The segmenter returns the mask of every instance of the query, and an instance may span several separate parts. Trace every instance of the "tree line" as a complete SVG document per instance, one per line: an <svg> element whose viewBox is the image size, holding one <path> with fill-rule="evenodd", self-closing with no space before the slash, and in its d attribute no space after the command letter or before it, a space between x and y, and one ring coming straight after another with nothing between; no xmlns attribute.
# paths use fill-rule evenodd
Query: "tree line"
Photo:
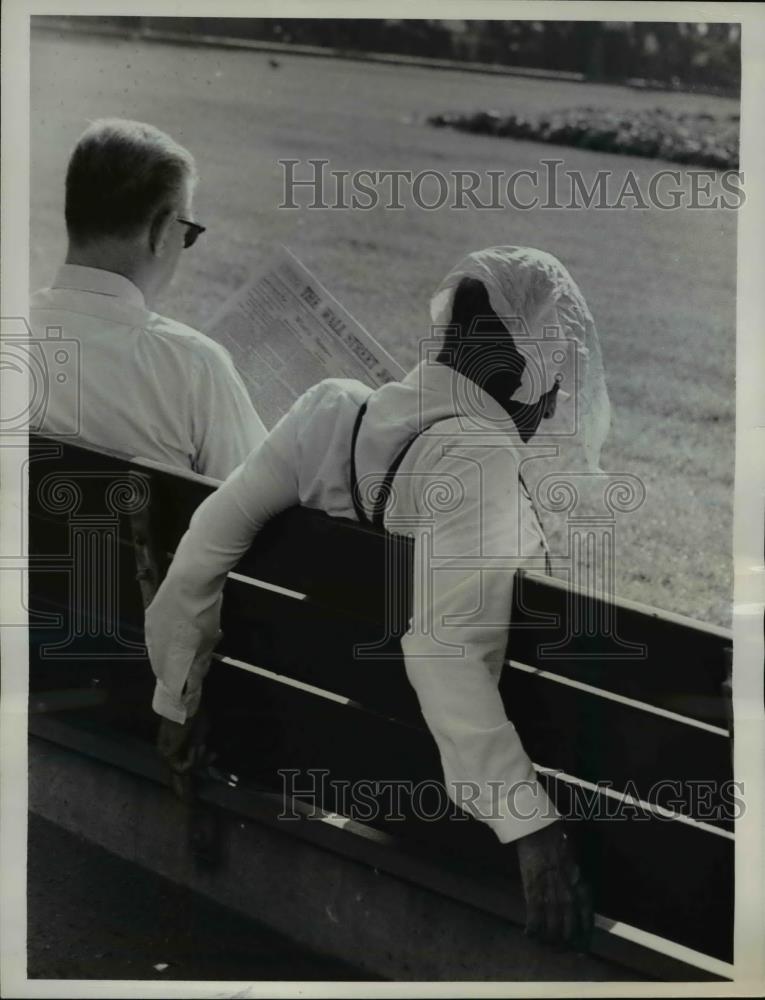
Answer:
<svg viewBox="0 0 765 1000"><path fill-rule="evenodd" d="M593 80L634 83L638 85L717 91L736 95L740 87L740 25L728 23L494 20L339 19L325 18L181 18L79 17L78 21L116 22L129 31L144 28L237 37L350 50L376 52L577 73Z"/></svg>

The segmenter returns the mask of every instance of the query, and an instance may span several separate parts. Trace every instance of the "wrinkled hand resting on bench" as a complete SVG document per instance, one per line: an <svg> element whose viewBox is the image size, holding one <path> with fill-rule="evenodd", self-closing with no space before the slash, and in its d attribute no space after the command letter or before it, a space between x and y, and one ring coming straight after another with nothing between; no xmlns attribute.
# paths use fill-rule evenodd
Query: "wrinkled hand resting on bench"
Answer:
<svg viewBox="0 0 765 1000"><path fill-rule="evenodd" d="M583 951L588 947L592 930L593 918L590 890L575 859L572 849L561 822L556 822L515 842L518 856L527 910L526 933L547 943L564 945Z"/></svg>

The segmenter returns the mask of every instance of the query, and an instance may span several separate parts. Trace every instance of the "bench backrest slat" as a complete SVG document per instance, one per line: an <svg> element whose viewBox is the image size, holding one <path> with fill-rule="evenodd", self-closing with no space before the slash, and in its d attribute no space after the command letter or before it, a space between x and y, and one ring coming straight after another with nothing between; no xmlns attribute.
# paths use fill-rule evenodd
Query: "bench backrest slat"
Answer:
<svg viewBox="0 0 765 1000"><path fill-rule="evenodd" d="M721 686L726 674L726 654L732 644L731 632L625 602L578 594L558 583L529 574L517 574L512 607L509 611L512 632L508 654L514 660L674 712L724 727L728 721ZM319 605L360 620L377 622L381 636L389 625L385 613L392 600L396 607L395 631L405 627L408 605L407 540L396 542L398 571L394 587L386 585L386 549L390 551L391 541L372 529L316 511L298 508L285 512L266 527L237 568L236 572L302 593ZM173 552L195 508L213 489L206 483L137 465L67 444L61 456L41 459L36 470L36 484L63 465L77 471L79 490L103 505L103 482L92 473L145 476L157 543L168 552ZM577 600L582 618L597 622L610 621L610 630L567 637L571 606ZM30 517L56 521L56 512L41 508L38 497L30 496ZM132 545L129 526L124 518L120 527L125 540ZM645 646L644 655L635 653L635 646Z"/></svg>

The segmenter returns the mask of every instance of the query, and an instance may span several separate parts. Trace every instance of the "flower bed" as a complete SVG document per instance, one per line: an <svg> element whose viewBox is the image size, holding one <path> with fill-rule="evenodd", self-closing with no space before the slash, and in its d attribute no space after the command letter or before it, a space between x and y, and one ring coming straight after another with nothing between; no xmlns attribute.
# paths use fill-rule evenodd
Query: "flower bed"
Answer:
<svg viewBox="0 0 765 1000"><path fill-rule="evenodd" d="M645 111L615 111L597 108L575 108L542 115L504 113L492 110L467 114L459 113L438 114L427 118L430 124L441 127L450 127L473 133L537 141L613 153L662 159L689 165L703 166L722 170L739 169L739 115L717 116L707 113L678 113L656 108Z"/></svg>

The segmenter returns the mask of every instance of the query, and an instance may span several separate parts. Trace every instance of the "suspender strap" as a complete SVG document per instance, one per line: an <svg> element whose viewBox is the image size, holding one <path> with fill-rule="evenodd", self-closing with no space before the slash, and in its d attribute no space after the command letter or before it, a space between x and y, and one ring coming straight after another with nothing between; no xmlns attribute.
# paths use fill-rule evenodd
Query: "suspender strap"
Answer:
<svg viewBox="0 0 765 1000"><path fill-rule="evenodd" d="M359 410L354 424L351 443L350 466L350 475L351 497L355 513L359 521L364 524L369 522L360 499L358 485L356 459L356 445L362 421L367 408L367 402L364 402Z"/></svg>
<svg viewBox="0 0 765 1000"><path fill-rule="evenodd" d="M368 517L361 502L358 485L356 459L356 445L362 422L367 409L366 401L360 408L354 424L351 443L350 472L351 497L355 513L360 522L384 529L384 518L392 491L395 476L408 451L423 431L430 429L436 423L453 418L456 414L441 418L419 432L409 439L399 451L385 476L375 500L371 518ZM519 482L531 505L532 509L540 528L540 533L545 554L545 568L547 575L551 575L551 561L549 548L539 516L519 469Z"/></svg>
<svg viewBox="0 0 765 1000"><path fill-rule="evenodd" d="M422 433L441 421L452 419L456 414L440 418L421 430L410 438L399 451L389 468L375 498L371 518L367 516L362 503L358 483L356 459L356 445L362 422L367 409L366 401L359 409L352 431L350 463L350 482L352 503L359 522L384 529L384 518L392 491L395 476L404 458L413 444Z"/></svg>
<svg viewBox="0 0 765 1000"><path fill-rule="evenodd" d="M552 568L551 553L540 515L524 479L519 468L518 475L519 483L528 501L539 528L541 542L544 550L545 564L545 575L552 576Z"/></svg>

